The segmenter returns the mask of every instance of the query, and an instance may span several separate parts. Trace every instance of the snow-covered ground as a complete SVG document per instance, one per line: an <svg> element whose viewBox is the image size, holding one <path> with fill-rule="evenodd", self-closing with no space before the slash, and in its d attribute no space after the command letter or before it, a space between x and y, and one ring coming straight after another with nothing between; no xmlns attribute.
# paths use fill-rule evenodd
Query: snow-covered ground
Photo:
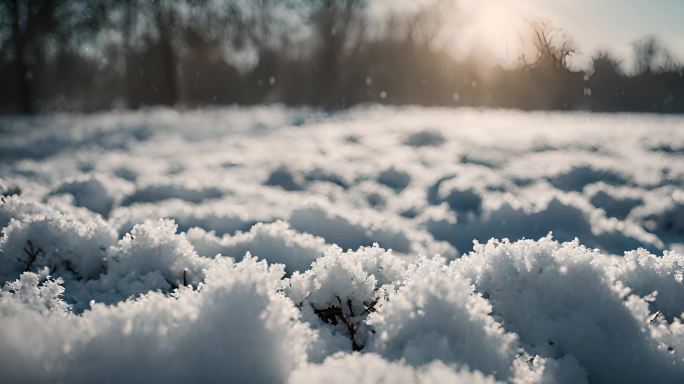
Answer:
<svg viewBox="0 0 684 384"><path fill-rule="evenodd" d="M684 382L684 118L640 115L605 115L368 107L332 114L274 107L176 112L170 110L0 119L0 320L0 378L3 383L159 382L358 383L475 383Z"/></svg>

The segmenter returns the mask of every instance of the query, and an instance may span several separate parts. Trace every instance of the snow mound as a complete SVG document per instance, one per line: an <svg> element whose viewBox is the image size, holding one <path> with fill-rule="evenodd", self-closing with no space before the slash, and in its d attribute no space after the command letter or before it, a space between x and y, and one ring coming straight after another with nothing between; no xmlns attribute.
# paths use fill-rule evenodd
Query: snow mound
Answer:
<svg viewBox="0 0 684 384"><path fill-rule="evenodd" d="M624 222L606 217L604 212L596 209L578 195L555 194L545 195L539 192L533 201L519 200L506 195L494 197L484 205L481 213L475 217L457 216L456 220L443 216L427 216L425 220L428 230L438 239L448 241L460 250L469 250L473 239L483 241L493 238L521 239L526 237L537 238L544 236L552 231L555 237L565 242L577 238L589 246L600 248L614 254L620 254L625 251L641 247L654 251L662 250L663 244L657 237L631 222Z"/></svg>
<svg viewBox="0 0 684 384"><path fill-rule="evenodd" d="M406 280L401 288L371 316L369 322L374 327L377 336L370 349L392 359L404 359L411 364L420 365L436 360L451 363L460 363L488 374L495 374L500 380L510 375L517 348L516 336L505 332L501 326L489 315L491 308L488 302L474 293L468 281L459 276L453 269L446 269L440 259L421 259L418 264L410 267Z"/></svg>
<svg viewBox="0 0 684 384"><path fill-rule="evenodd" d="M3 236L0 242L0 279L4 282L17 278L21 272L37 271L45 267L53 273L67 274L78 280L95 278L106 269L106 249L116 241L116 232L99 217L89 222L84 222L59 213L53 213L46 216L40 215L30 216L21 220L12 219L7 227L3 229Z"/></svg>
<svg viewBox="0 0 684 384"><path fill-rule="evenodd" d="M627 183L627 177L616 171L618 170L597 168L590 165L576 165L563 172L550 177L551 183L556 187L562 190L571 191L569 190L579 191L586 185L600 181L607 184L614 185L623 185Z"/></svg>
<svg viewBox="0 0 684 384"><path fill-rule="evenodd" d="M197 285L203 280L203 269L209 265L209 260L198 256L190 242L186 239L184 234L176 234L177 227L172 220L158 220L136 225L132 230L114 245L107 250L107 274L104 279L111 280L113 285L117 287L123 297L133 296L139 293L155 290L169 291L180 286Z"/></svg>
<svg viewBox="0 0 684 384"><path fill-rule="evenodd" d="M648 203L633 210L630 214L629 219L639 222L647 229L657 234L666 239L684 237L684 191L677 189L670 192L666 191L664 195L660 195L659 198L649 199Z"/></svg>
<svg viewBox="0 0 684 384"><path fill-rule="evenodd" d="M225 235L221 239L212 233L196 227L189 230L186 236L200 255L207 256L222 255L232 257L237 260L241 259L248 252L267 261L272 264L278 263L283 264L288 275L295 271L305 272L312 262L318 258L323 253L327 246L322 238L294 231L287 222L281 221L270 223L259 223L252 227L249 232L240 232L232 236Z"/></svg>
<svg viewBox="0 0 684 384"><path fill-rule="evenodd" d="M0 196L5 196L20 195L21 193L21 189L18 185L11 183L7 180L0 178Z"/></svg>
<svg viewBox="0 0 684 384"><path fill-rule="evenodd" d="M649 313L660 313L669 320L677 319L684 311L684 303L681 299L684 294L684 259L679 254L672 252L666 252L661 256L656 256L642 249L625 253L623 261L610 270L613 274L612 278L630 288L632 293L644 298L649 304Z"/></svg>
<svg viewBox="0 0 684 384"><path fill-rule="evenodd" d="M198 227L214 231L217 235L231 234L241 231L248 230L259 221L270 221L270 217L266 215L261 216L235 205L227 205L220 200L213 204L207 203L200 206L180 200L172 199L160 203L148 204L139 203L129 207L121 207L114 209L110 215L110 221L117 229L120 234L124 234L132 229L135 224L151 219L169 218L174 220L182 233L194 227Z"/></svg>
<svg viewBox="0 0 684 384"><path fill-rule="evenodd" d="M586 248L575 242L559 243L547 237L537 241L525 240L514 243L492 240L485 244L476 244L473 252L452 263L451 267L471 279L478 293L489 300L494 314L505 320L505 329L519 335L522 344L528 352L550 357L569 355L575 357L592 378L601 382L638 382L652 380L669 381L684 374L684 363L674 361L658 340L648 333L649 322L637 315L634 308L641 299L637 296L629 296L630 288L611 278L608 272L611 260L597 252ZM651 285L653 280L669 278L665 274L658 276L651 272ZM632 257L621 263L635 263Z"/></svg>
<svg viewBox="0 0 684 384"><path fill-rule="evenodd" d="M123 199L122 205L130 205L136 203L155 202L170 199L178 199L195 203L210 199L216 199L222 197L224 193L218 187L212 186L205 186L195 185L191 183L187 184L179 183L155 182L137 188L134 192Z"/></svg>
<svg viewBox="0 0 684 384"><path fill-rule="evenodd" d="M366 321L369 314L375 311L377 305L384 297L387 286L395 282L399 282L404 272L403 263L387 251L375 244L371 247L360 248L356 251L343 252L340 248L336 247L327 250L324 255L313 263L310 269L303 273L295 273L289 280L287 294L302 310L305 319L314 324L331 326L332 340L327 343L349 345L355 350L363 349L368 333ZM350 340L345 343L343 338L333 335L342 335ZM344 347L325 346L326 350Z"/></svg>
<svg viewBox="0 0 684 384"><path fill-rule="evenodd" d="M41 203L25 201L18 196L14 195L9 197L1 196L0 199L0 229L5 229L12 219L15 219L23 221L33 216L45 216L57 214L57 211Z"/></svg>
<svg viewBox="0 0 684 384"><path fill-rule="evenodd" d="M625 219L634 208L643 204L644 200L639 190L635 189L615 187L601 182L600 183L592 184L584 188L584 192L589 198L590 203L596 207L604 210L608 216L620 219Z"/></svg>
<svg viewBox="0 0 684 384"><path fill-rule="evenodd" d="M407 254L411 248L411 243L406 232L399 227L380 219L375 220L367 216L353 215L346 214L324 203L315 202L295 209L288 220L293 227L301 231L310 233L324 238L327 242L336 244L345 249L353 249L377 242L383 246Z"/></svg>
<svg viewBox="0 0 684 384"><path fill-rule="evenodd" d="M122 180L110 179L101 175L88 175L80 177L66 180L59 185L52 194L71 194L74 199L73 205L87 208L106 217L113 208L121 203L123 197L131 192L132 186Z"/></svg>
<svg viewBox="0 0 684 384"><path fill-rule="evenodd" d="M292 371L306 361L306 350L313 336L312 332L305 324L298 321L298 312L291 302L276 292L283 269L267 267L265 263L248 258L233 266L227 258L206 270L206 280L200 291L187 288L179 289L173 297L154 292L111 306L96 304L80 315L71 315L58 299L62 289L57 281L40 282L41 277L30 272L23 274L17 282L6 284L0 294L0 313L4 321L0 331L0 368L5 382L55 382L88 383L98 379L121 382L137 381L144 376L146 382L213 382L221 378L245 382L284 382Z"/></svg>
<svg viewBox="0 0 684 384"><path fill-rule="evenodd" d="M389 362L378 355L370 353L368 354L337 354L327 358L321 365L308 365L300 368L292 373L288 382L292 384L356 383L377 384L386 383L409 384L436 384L440 383L467 384L493 384L497 381L479 372L471 372L465 369L455 370L438 361L415 368L402 362Z"/></svg>

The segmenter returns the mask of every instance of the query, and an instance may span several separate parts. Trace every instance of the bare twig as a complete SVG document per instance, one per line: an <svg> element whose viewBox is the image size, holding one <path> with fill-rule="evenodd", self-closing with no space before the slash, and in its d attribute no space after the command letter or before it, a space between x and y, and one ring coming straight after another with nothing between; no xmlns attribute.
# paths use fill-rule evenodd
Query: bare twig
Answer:
<svg viewBox="0 0 684 384"><path fill-rule="evenodd" d="M40 247L36 249L33 244L31 240L27 240L26 245L23 249L27 256L27 260L17 259L26 265L24 272L29 272L34 262L35 262L39 255L44 254L43 250Z"/></svg>
<svg viewBox="0 0 684 384"><path fill-rule="evenodd" d="M649 324L653 324L654 323L659 319L662 314L663 313L659 310L649 317Z"/></svg>
<svg viewBox="0 0 684 384"><path fill-rule="evenodd" d="M322 320L327 323L334 325L343 324L346 328L352 342L352 347L354 351L360 351L365 346L357 341L358 326L353 322L354 314L353 307L351 299L347 299L346 305L349 310L349 315L345 314L343 307L343 300L338 296L335 297L340 305L333 305L327 308L321 309L317 309L312 304L312 308L315 314ZM368 303L364 303L364 309L361 315L364 316L374 311L378 301L376 298L374 301Z"/></svg>

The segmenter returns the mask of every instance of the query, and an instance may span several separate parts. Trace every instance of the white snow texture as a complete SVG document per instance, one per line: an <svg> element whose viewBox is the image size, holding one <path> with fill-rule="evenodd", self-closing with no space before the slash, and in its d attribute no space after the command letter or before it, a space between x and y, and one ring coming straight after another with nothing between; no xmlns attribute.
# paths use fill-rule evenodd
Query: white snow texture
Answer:
<svg viewBox="0 0 684 384"><path fill-rule="evenodd" d="M664 143L684 143L684 117L373 107L330 113L279 107L234 108L183 112L161 109L127 112L0 119L0 382L5 383L414 383L684 383L684 154L661 151Z"/></svg>

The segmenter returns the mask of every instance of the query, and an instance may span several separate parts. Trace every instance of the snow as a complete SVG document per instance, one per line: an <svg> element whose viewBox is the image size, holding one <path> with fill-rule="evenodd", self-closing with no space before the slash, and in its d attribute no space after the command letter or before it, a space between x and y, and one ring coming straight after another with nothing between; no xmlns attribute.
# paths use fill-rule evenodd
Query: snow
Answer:
<svg viewBox="0 0 684 384"><path fill-rule="evenodd" d="M199 254L207 256L220 255L229 256L240 260L248 251L272 264L278 263L283 264L288 275L295 271L304 272L327 248L324 239L305 233L301 233L292 229L288 222L279 220L271 223L257 223L247 232L239 232L233 236L227 235L219 238L212 232L208 232L199 227L193 227L187 233L187 237Z"/></svg>
<svg viewBox="0 0 684 384"><path fill-rule="evenodd" d="M549 237L536 241L526 240L513 243L493 241L475 247L473 253L454 262L452 266L471 279L477 290L487 297L495 313L507 321L509 330L518 334L527 351L544 356L552 356L569 354L575 357L591 377L601 382L615 382L660 380L667 381L673 377L683 377L684 367L670 362L669 357L658 348L659 342L647 333L647 322L632 313L625 301L630 293L628 288L606 276L611 267L600 253L585 248L576 242L560 244ZM681 304L677 311L681 314L684 308ZM622 259L619 264L631 261ZM657 288L652 279L651 286ZM668 279L667 274L660 279ZM638 302L644 299L634 298Z"/></svg>
<svg viewBox="0 0 684 384"><path fill-rule="evenodd" d="M233 266L228 259L219 260L206 271L206 280L201 290L181 289L171 296L155 292L111 306L96 303L80 315L70 314L56 296L61 292L56 282L50 281L37 285L41 277L30 272L22 275L18 283L8 285L2 292L0 304L4 330L0 334L0 371L5 382L91 382L95 378L125 382L145 380L151 382L216 382L226 377L239 382L280 382L286 380L292 370L306 361L306 349L314 335L312 330L297 320L297 310L291 302L277 292L283 268L269 268L265 263L249 258Z"/></svg>
<svg viewBox="0 0 684 384"><path fill-rule="evenodd" d="M376 384L387 383L410 384L422 383L427 384L449 383L460 384L495 384L495 380L478 372L471 372L465 369L455 370L438 361L422 366L414 368L401 362L389 362L377 354L369 353L364 355L356 354L349 355L345 354L333 355L322 364L305 366L292 373L290 380L291 384L353 383Z"/></svg>
<svg viewBox="0 0 684 384"><path fill-rule="evenodd" d="M682 382L684 378L684 163L680 144L684 139L683 117L374 107L369 106L333 113L278 107L233 108L195 111L152 110L0 119L0 375L2 383L93 382L242 382L481 383Z"/></svg>

